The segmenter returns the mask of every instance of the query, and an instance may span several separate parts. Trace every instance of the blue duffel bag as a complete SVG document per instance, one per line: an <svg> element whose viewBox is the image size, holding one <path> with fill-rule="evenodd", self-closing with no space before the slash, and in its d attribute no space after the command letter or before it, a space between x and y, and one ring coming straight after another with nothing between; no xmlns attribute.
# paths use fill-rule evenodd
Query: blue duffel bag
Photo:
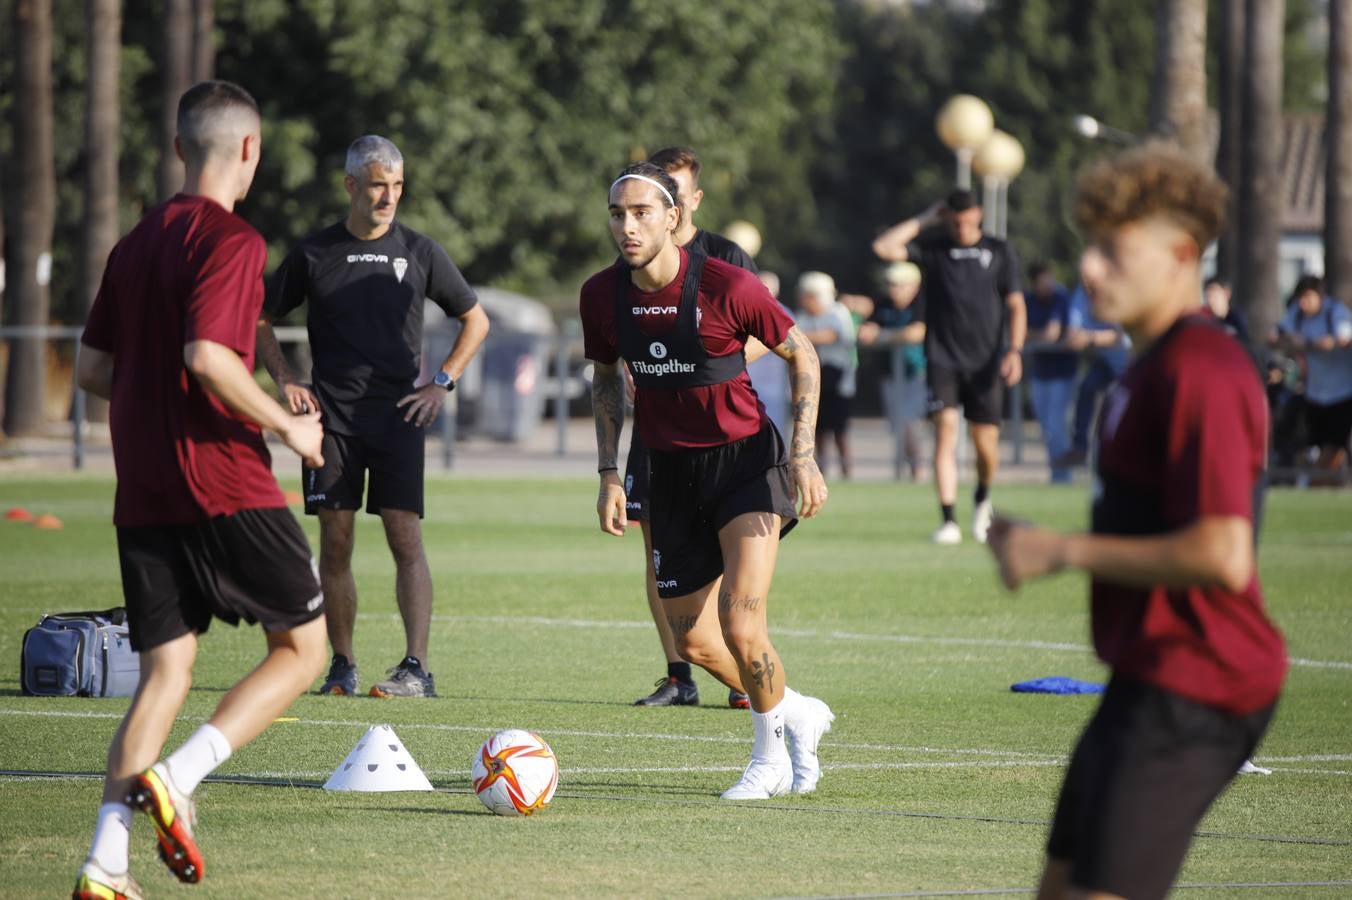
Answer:
<svg viewBox="0 0 1352 900"><path fill-rule="evenodd" d="M126 697L133 695L139 683L139 654L131 648L125 607L106 610L45 615L24 634L21 653L21 689L25 695L52 696Z"/></svg>

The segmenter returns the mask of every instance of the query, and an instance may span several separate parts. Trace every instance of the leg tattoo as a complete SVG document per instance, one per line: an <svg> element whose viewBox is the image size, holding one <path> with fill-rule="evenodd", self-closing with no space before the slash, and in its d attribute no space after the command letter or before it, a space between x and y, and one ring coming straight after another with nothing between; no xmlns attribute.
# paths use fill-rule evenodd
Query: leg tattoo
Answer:
<svg viewBox="0 0 1352 900"><path fill-rule="evenodd" d="M763 653L763 661L751 661L752 676L757 686L766 690L773 690L773 677L777 667L769 658L767 653Z"/></svg>

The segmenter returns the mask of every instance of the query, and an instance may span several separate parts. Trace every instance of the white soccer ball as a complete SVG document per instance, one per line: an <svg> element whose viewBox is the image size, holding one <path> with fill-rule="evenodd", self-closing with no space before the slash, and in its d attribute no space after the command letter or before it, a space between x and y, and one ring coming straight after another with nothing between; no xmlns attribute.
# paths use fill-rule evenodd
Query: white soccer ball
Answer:
<svg viewBox="0 0 1352 900"><path fill-rule="evenodd" d="M508 729L495 734L484 743L474 757L472 765L472 782L477 796L490 811L503 816L528 816L546 806L553 797L558 781L558 764L553 752L546 742L533 732L517 729Z"/></svg>

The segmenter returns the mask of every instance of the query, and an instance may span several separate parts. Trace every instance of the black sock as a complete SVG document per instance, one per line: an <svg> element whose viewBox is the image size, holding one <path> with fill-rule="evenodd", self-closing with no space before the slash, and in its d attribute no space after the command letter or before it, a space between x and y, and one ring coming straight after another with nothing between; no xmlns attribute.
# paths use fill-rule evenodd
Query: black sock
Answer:
<svg viewBox="0 0 1352 900"><path fill-rule="evenodd" d="M974 503L979 504L983 502L988 498L989 490L989 485L979 483L976 488L974 494Z"/></svg>
<svg viewBox="0 0 1352 900"><path fill-rule="evenodd" d="M687 662L681 662L667 663L668 677L673 677L682 683L693 683L691 665Z"/></svg>
<svg viewBox="0 0 1352 900"><path fill-rule="evenodd" d="M955 509L954 504L941 504L941 509L944 523L955 522Z"/></svg>

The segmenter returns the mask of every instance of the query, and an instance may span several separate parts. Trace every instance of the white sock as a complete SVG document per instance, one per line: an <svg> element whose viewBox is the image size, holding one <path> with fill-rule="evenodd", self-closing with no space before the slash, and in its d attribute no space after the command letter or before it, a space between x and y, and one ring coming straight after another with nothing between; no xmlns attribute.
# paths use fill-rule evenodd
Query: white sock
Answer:
<svg viewBox="0 0 1352 900"><path fill-rule="evenodd" d="M784 716L785 702L781 701L776 707L763 713L752 711L754 734L752 756L760 759L771 760L788 757L784 737Z"/></svg>
<svg viewBox="0 0 1352 900"><path fill-rule="evenodd" d="M203 725L176 751L166 759L165 763L175 788L186 796L191 794L205 777L228 759L233 752L227 738L210 723Z"/></svg>
<svg viewBox="0 0 1352 900"><path fill-rule="evenodd" d="M132 808L123 803L104 803L99 808L89 857L110 874L119 874L127 872L129 867L129 834L133 816Z"/></svg>

